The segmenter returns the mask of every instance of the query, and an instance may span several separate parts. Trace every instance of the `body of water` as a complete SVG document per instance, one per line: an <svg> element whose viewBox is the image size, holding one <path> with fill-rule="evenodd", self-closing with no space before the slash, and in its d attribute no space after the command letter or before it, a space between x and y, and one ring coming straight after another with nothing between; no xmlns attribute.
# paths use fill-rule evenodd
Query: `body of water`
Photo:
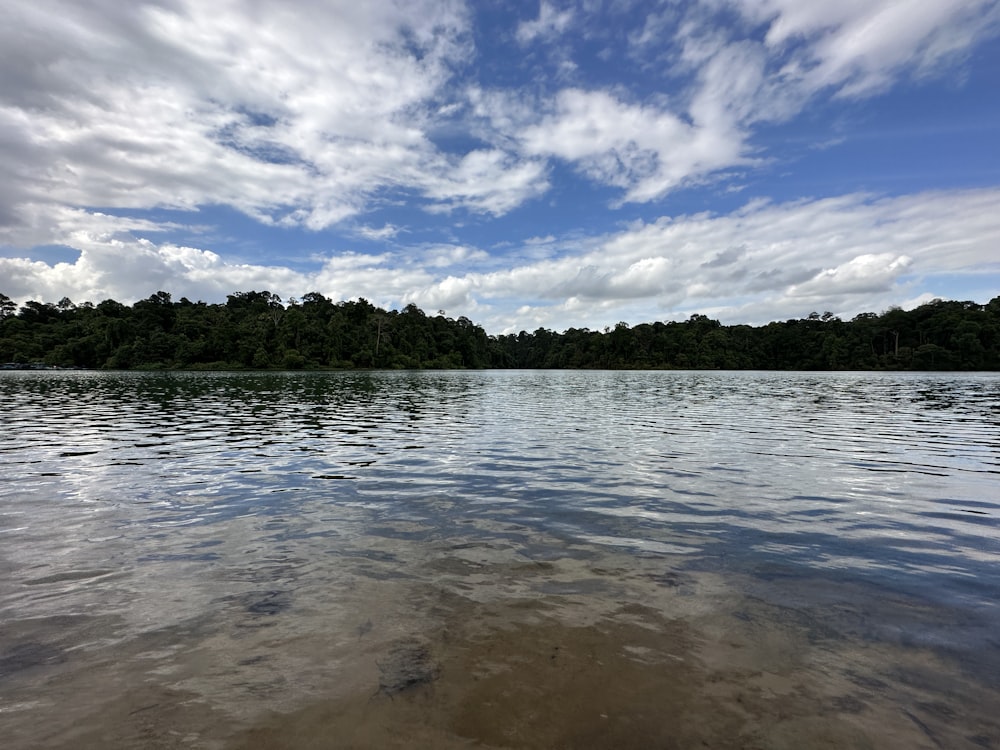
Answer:
<svg viewBox="0 0 1000 750"><path fill-rule="evenodd" d="M9 748L283 747L720 748L1000 748L1000 376L974 374L487 371L324 373L100 373L16 372L0 374L0 729Z"/></svg>

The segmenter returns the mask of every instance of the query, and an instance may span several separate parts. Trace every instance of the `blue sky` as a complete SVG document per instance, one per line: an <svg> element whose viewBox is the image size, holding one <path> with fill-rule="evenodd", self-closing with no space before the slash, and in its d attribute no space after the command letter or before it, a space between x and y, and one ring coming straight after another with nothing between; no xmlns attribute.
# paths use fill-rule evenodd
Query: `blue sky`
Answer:
<svg viewBox="0 0 1000 750"><path fill-rule="evenodd" d="M337 300L365 297L377 305L467 316L493 333L682 319L699 312L729 323L758 323L829 311L844 317L941 298L986 301L1000 293L1000 17L998 0L763 0L520 2L446 0L245 2L1 0L6 21L0 31L0 291L15 299L134 302L157 291L217 303L234 291L271 290L287 300L315 291Z"/></svg>

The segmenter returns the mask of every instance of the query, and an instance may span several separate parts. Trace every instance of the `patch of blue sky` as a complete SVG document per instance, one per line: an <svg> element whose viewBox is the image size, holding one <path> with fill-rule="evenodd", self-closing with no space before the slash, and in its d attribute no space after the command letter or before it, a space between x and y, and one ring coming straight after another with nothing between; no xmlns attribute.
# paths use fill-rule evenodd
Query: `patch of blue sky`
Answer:
<svg viewBox="0 0 1000 750"><path fill-rule="evenodd" d="M214 204L205 204L195 211L161 209L97 209L112 215L145 220L153 223L159 227L158 231L136 230L133 235L155 239L156 243L199 248L209 248L224 260L233 263L252 263L266 265L277 262L297 270L311 270L320 266L314 257L323 243L315 232L297 228L293 229L262 223L229 206Z"/></svg>
<svg viewBox="0 0 1000 750"><path fill-rule="evenodd" d="M995 185L1000 178L1000 145L996 136L1000 129L1000 101L986 103L981 92L943 86L934 94L935 110L928 111L929 94L924 87L886 94L884 105L874 109L863 102L844 107L820 106L817 115L805 115L790 122L759 128L752 141L765 161L747 177L748 190L781 201L805 197L820 197L861 191L897 195L929 190L974 188Z"/></svg>
<svg viewBox="0 0 1000 750"><path fill-rule="evenodd" d="M974 273L958 274L946 273L922 276L913 280L913 288L919 294L928 294L961 301L971 301L983 304L1000 295L1000 260L992 272L981 269Z"/></svg>
<svg viewBox="0 0 1000 750"><path fill-rule="evenodd" d="M30 253L23 248L14 247L0 244L0 257L11 258L22 258L29 257L33 260L52 265L60 263L73 263L77 261L81 254L80 250L69 246L56 244L57 245L42 245L31 248Z"/></svg>

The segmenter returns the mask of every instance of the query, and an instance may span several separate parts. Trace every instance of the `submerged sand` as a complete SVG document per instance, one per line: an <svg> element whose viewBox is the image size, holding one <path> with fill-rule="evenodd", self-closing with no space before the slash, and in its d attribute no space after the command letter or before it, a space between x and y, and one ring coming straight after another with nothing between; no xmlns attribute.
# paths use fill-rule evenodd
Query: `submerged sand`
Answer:
<svg viewBox="0 0 1000 750"><path fill-rule="evenodd" d="M5 634L7 672L2 682L4 746L15 748L866 748L1000 748L1000 689L989 676L996 654L984 654L980 671L941 645L916 643L906 634L946 623L951 615L923 602L822 579L769 582L756 578L682 569L662 556L607 553L530 562L498 545L456 545L424 560L413 578L374 563L340 590L257 590L223 599L201 617L114 643L101 643L101 633L111 624L98 618L55 621L21 621Z"/></svg>
<svg viewBox="0 0 1000 750"><path fill-rule="evenodd" d="M460 748L930 748L993 747L1000 738L1000 728L975 684L951 680L948 701L920 681L930 678L936 683L944 667L929 653L871 653L810 641L816 634L797 626L762 621L745 609L734 623L718 618L706 630L640 605L627 605L595 623L575 625L522 612L472 611L424 643L436 664L433 673L393 695L384 690L318 701L297 711L267 718L226 745L235 748L360 748L393 747Z"/></svg>

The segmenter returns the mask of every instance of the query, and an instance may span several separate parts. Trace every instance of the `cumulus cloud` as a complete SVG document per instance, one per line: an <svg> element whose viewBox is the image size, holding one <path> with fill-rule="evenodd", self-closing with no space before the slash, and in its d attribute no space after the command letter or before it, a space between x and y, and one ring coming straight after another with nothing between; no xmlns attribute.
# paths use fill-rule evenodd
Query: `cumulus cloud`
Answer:
<svg viewBox="0 0 1000 750"><path fill-rule="evenodd" d="M407 304L413 303L427 310L440 310L451 311L458 310L460 315L469 315L477 306L472 296L472 291L478 281L473 277L463 277L448 276L440 280L404 295L403 302Z"/></svg>
<svg viewBox="0 0 1000 750"><path fill-rule="evenodd" d="M889 288L906 270L912 263L912 259L905 255L896 256L890 253L859 255L835 267L825 269L805 283L793 285L787 289L787 296L825 299L839 295L878 292Z"/></svg>
<svg viewBox="0 0 1000 750"><path fill-rule="evenodd" d="M471 151L453 162L450 168L432 173L423 178L425 193L437 202L429 211L444 213L460 206L497 216L504 214L531 197L541 195L548 187L545 164L536 159L519 160L500 150L491 149Z"/></svg>
<svg viewBox="0 0 1000 750"><path fill-rule="evenodd" d="M594 180L626 190L625 200L644 201L658 197L688 180L743 163L741 138L728 137L718 130L687 122L672 113L649 107L622 102L609 93L570 89L560 93L549 113L538 123L524 129L520 135L524 150L531 155L555 156L575 164L579 170Z"/></svg>
<svg viewBox="0 0 1000 750"><path fill-rule="evenodd" d="M632 323L650 319L649 310L658 308L667 317L690 311L710 311L733 322L770 320L804 315L818 307L847 315L870 309L879 310L913 295L909 288L920 280L927 284L939 273L1000 273L994 250L1000 240L1000 212L986 208L1000 206L1000 191L984 190L953 194L930 193L900 198L876 198L860 194L782 204L756 202L727 215L703 214L662 219L590 241L588 249L492 272L469 274L468 287L481 303L518 312L497 315L489 322L493 329L509 330L530 320L540 325L601 327L632 315Z"/></svg>
<svg viewBox="0 0 1000 750"><path fill-rule="evenodd" d="M95 216L89 231L74 231L65 239L81 252L77 261L52 264L21 258L0 258L0 273L7 281L5 293L14 298L97 300L110 297L129 302L161 289L192 298L216 300L235 290L268 289L288 298L314 290L337 300L364 296L379 305L400 307L411 302L423 308L473 317L495 332L523 327L526 322L563 328L584 325L597 328L628 318L634 323L650 319L651 308L667 317L708 310L736 322L801 316L817 308L849 315L868 309L883 309L904 299L919 298L916 284L954 273L1000 274L995 249L1000 243L1000 190L982 190L885 198L857 194L780 204L756 201L726 215L696 214L638 223L616 233L585 238L545 238L547 256L533 259L531 243L505 265L481 249L462 245L436 245L421 250L399 249L374 254L338 253L323 258L317 271L299 271L278 265L234 263L211 251L134 237L106 216Z"/></svg>

